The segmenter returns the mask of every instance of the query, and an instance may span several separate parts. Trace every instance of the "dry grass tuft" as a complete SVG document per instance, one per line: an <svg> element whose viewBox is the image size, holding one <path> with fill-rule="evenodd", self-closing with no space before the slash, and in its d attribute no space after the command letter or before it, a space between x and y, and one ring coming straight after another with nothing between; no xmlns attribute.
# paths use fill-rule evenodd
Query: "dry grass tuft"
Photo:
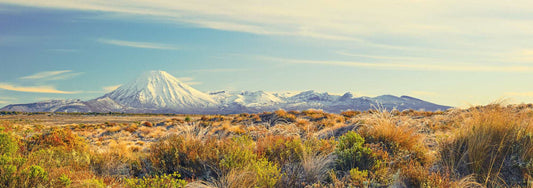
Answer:
<svg viewBox="0 0 533 188"><path fill-rule="evenodd" d="M361 131L362 135L366 138L368 142L375 143L379 143L383 145L385 150L394 156L400 152L406 151L416 156L413 157L423 163L431 163L432 157L427 155L428 153L428 149L424 142L424 136L418 133L416 128L405 125L398 125L397 121L391 113L385 110L371 114L373 115L369 118L365 120L366 124Z"/></svg>
<svg viewBox="0 0 533 188"><path fill-rule="evenodd" d="M533 162L533 119L529 114L513 112L511 109L505 108L498 104L494 104L481 108L470 108L468 113L464 113L457 121L460 126L451 133L450 136L441 140L441 149L440 153L443 167L452 173L455 177L465 177L472 174L477 181L486 186L525 186L527 181L524 177L531 177Z"/></svg>

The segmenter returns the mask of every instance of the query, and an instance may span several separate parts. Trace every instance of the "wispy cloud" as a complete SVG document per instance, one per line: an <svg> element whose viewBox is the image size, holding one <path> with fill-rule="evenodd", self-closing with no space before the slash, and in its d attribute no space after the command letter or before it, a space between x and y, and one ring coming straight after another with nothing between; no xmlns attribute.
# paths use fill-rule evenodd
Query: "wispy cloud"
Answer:
<svg viewBox="0 0 533 188"><path fill-rule="evenodd" d="M529 66L496 66L482 65L462 64L434 63L436 62L428 63L414 63L392 62L375 62L345 61L316 60L294 59L283 58L263 56L255 56L258 58L266 60L275 61L286 63L299 64L311 64L333 66L358 67L364 68L385 69L413 70L428 71L450 71L473 72L533 72L533 67Z"/></svg>
<svg viewBox="0 0 533 188"><path fill-rule="evenodd" d="M73 72L70 70L61 70L59 71L45 71L33 74L33 75L26 76L19 78L22 79L41 79L53 77L58 75L70 72Z"/></svg>
<svg viewBox="0 0 533 188"><path fill-rule="evenodd" d="M183 82L188 85L198 85L202 84L202 82L196 81L194 81L194 78L190 77L178 77L177 79Z"/></svg>
<svg viewBox="0 0 533 188"><path fill-rule="evenodd" d="M333 2L328 2L313 0L295 0L291 1L273 0L267 2L245 1L234 2L220 1L211 1L202 3L192 0L169 1L165 0L147 1L136 0L128 1L107 1L103 0L81 1L64 1L60 0L38 1L0 0L0 2L26 6L93 11L127 14L149 17L166 22L188 23L196 26L224 30L273 35L296 35L337 40L351 40L357 36L367 36L377 34L406 35L431 38L440 34L447 34L454 37L452 41L465 35L480 36L484 34L498 36L516 34L526 34L530 36L531 24L527 16L533 3L527 0L520 0L512 4L496 0L486 0L481 7L475 2L467 2L459 0L439 1L424 1L400 0L392 3L382 0L361 2L361 1L342 0ZM460 9L451 7L461 7Z"/></svg>
<svg viewBox="0 0 533 188"><path fill-rule="evenodd" d="M78 91L63 91L59 90L52 86L19 86L7 83L0 83L0 89L15 91L22 92L41 93L46 93L65 94L72 94L81 93Z"/></svg>
<svg viewBox="0 0 533 188"><path fill-rule="evenodd" d="M106 92L110 92L115 90L121 86L122 85L115 85L111 86L106 86L101 88Z"/></svg>
<svg viewBox="0 0 533 188"><path fill-rule="evenodd" d="M177 79L183 82L191 81L195 79L191 77L178 77Z"/></svg>
<svg viewBox="0 0 533 188"><path fill-rule="evenodd" d="M200 85L204 83L202 82L196 81L193 81L189 82L184 82L188 85L192 85L190 86L195 85Z"/></svg>
<svg viewBox="0 0 533 188"><path fill-rule="evenodd" d="M177 50L180 49L176 47L168 44L156 43L147 42L129 41L120 40L112 39L98 39L97 41L101 43L119 46L122 46L136 48L154 49L165 50Z"/></svg>
<svg viewBox="0 0 533 188"><path fill-rule="evenodd" d="M84 73L78 72L72 72L72 70L62 70L58 71L45 71L33 74L28 76L20 77L20 79L31 80L61 80L71 78L82 74Z"/></svg>
<svg viewBox="0 0 533 188"><path fill-rule="evenodd" d="M392 56L374 55L360 54L350 53L342 51L338 51L337 54L345 56L353 57L357 57L373 59L384 60L400 60L415 61L426 60L426 61L430 60L434 61L434 59L421 57L417 57L401 56Z"/></svg>
<svg viewBox="0 0 533 188"><path fill-rule="evenodd" d="M84 73L80 72L75 72L77 73L72 73L64 74L52 77L46 80L63 80L75 77L80 75Z"/></svg>

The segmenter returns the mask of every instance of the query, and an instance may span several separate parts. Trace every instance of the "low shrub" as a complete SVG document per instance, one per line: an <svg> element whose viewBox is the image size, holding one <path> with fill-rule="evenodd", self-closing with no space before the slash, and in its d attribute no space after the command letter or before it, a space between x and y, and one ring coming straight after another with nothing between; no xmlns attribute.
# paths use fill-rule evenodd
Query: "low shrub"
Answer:
<svg viewBox="0 0 533 188"><path fill-rule="evenodd" d="M62 174L58 179L60 183L62 186L67 187L71 185L72 183L71 179L66 175L64 174Z"/></svg>
<svg viewBox="0 0 533 188"><path fill-rule="evenodd" d="M367 170L371 169L374 165L375 161L373 157L372 150L368 148L363 146L366 140L358 134L352 131L350 131L340 137L337 145L335 153L337 156L336 164L337 162L337 169L343 171L347 172L354 168L358 168L362 170Z"/></svg>
<svg viewBox="0 0 533 188"><path fill-rule="evenodd" d="M86 151L87 149L87 145L84 139L80 137L74 133L69 129L54 128L54 129L49 130L44 133L35 135L30 138L26 141L26 151L36 151L42 149L53 147L63 147L67 150Z"/></svg>
<svg viewBox="0 0 533 188"><path fill-rule="evenodd" d="M358 168L354 168L349 171L349 180L351 184L357 187L364 187L368 185L369 183L368 176L368 172L369 171L365 170L360 171Z"/></svg>
<svg viewBox="0 0 533 188"><path fill-rule="evenodd" d="M281 176L280 170L276 164L269 161L265 158L257 155L253 152L255 149L255 144L252 139L246 136L241 136L237 137L234 137L227 153L225 154L220 162L220 166L222 170L222 172L226 174L231 172L233 170L240 170L246 172L252 173L254 178L257 180L255 186L262 187L273 187L277 182Z"/></svg>
<svg viewBox="0 0 533 188"><path fill-rule="evenodd" d="M297 162L301 161L303 153L303 149L302 141L298 138L278 136L269 136L263 137L258 139L257 144L257 154L262 155L270 161L274 162L280 166L289 163Z"/></svg>
<svg viewBox="0 0 533 188"><path fill-rule="evenodd" d="M148 158L152 167L147 170L160 174L171 174L177 172L187 178L203 178L216 177L215 171L218 166L221 155L224 151L224 142L210 138L202 141L202 140L196 138L173 135L165 138L153 144L150 148L150 152Z"/></svg>
<svg viewBox="0 0 533 188"><path fill-rule="evenodd" d="M16 139L11 135L7 133L0 133L0 155L11 156L17 151L19 146L18 145Z"/></svg>
<svg viewBox="0 0 533 188"><path fill-rule="evenodd" d="M162 187L175 188L184 187L188 183L182 179L178 179L182 176L179 173L175 172L172 174L167 174L159 175L161 176L156 175L152 177L134 178L128 178L124 179L125 184L129 187L134 188L143 188Z"/></svg>
<svg viewBox="0 0 533 188"><path fill-rule="evenodd" d="M347 118L352 118L362 113L359 111L347 110L349 111L344 111L339 114Z"/></svg>

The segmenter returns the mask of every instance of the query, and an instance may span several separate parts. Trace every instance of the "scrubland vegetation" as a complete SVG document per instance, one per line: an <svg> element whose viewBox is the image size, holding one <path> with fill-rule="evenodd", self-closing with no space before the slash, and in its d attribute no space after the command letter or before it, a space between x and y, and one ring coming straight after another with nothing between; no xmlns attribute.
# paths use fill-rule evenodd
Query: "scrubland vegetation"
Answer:
<svg viewBox="0 0 533 188"><path fill-rule="evenodd" d="M66 118L89 118L89 114L5 114L0 121L0 187L230 187L446 187L533 187L533 105L508 105L493 104L461 110L455 109L444 112L396 111L371 110L366 112L348 111L338 114L329 114L319 110L293 111L280 111L257 114L217 115L168 115L155 118L140 116L150 121L139 121L139 117L131 115L131 121L108 122L109 116L101 116L98 121L75 124L42 124L41 119L53 117L59 122Z"/></svg>

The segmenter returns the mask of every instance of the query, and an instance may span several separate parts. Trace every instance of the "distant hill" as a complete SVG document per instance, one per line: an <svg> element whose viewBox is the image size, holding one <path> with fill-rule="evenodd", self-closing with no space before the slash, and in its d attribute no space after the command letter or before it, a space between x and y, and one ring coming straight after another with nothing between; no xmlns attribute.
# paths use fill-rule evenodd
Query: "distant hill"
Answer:
<svg viewBox="0 0 533 188"><path fill-rule="evenodd" d="M63 100L52 100L26 104L14 104L3 107L0 111L43 112L116 112L139 113L176 113L199 114L216 114L251 113L276 110L280 109L291 110L321 109L328 112L337 113L347 110L367 110L379 107L402 110L410 109L432 111L445 110L452 107L432 103L408 96L402 96L384 95L376 97L354 97L352 93L347 93L340 95L312 91L296 92L273 93L262 91L218 91L207 94L199 91L180 81L176 78L164 71L150 71L143 74L136 79L99 98L85 101L75 99Z"/></svg>

